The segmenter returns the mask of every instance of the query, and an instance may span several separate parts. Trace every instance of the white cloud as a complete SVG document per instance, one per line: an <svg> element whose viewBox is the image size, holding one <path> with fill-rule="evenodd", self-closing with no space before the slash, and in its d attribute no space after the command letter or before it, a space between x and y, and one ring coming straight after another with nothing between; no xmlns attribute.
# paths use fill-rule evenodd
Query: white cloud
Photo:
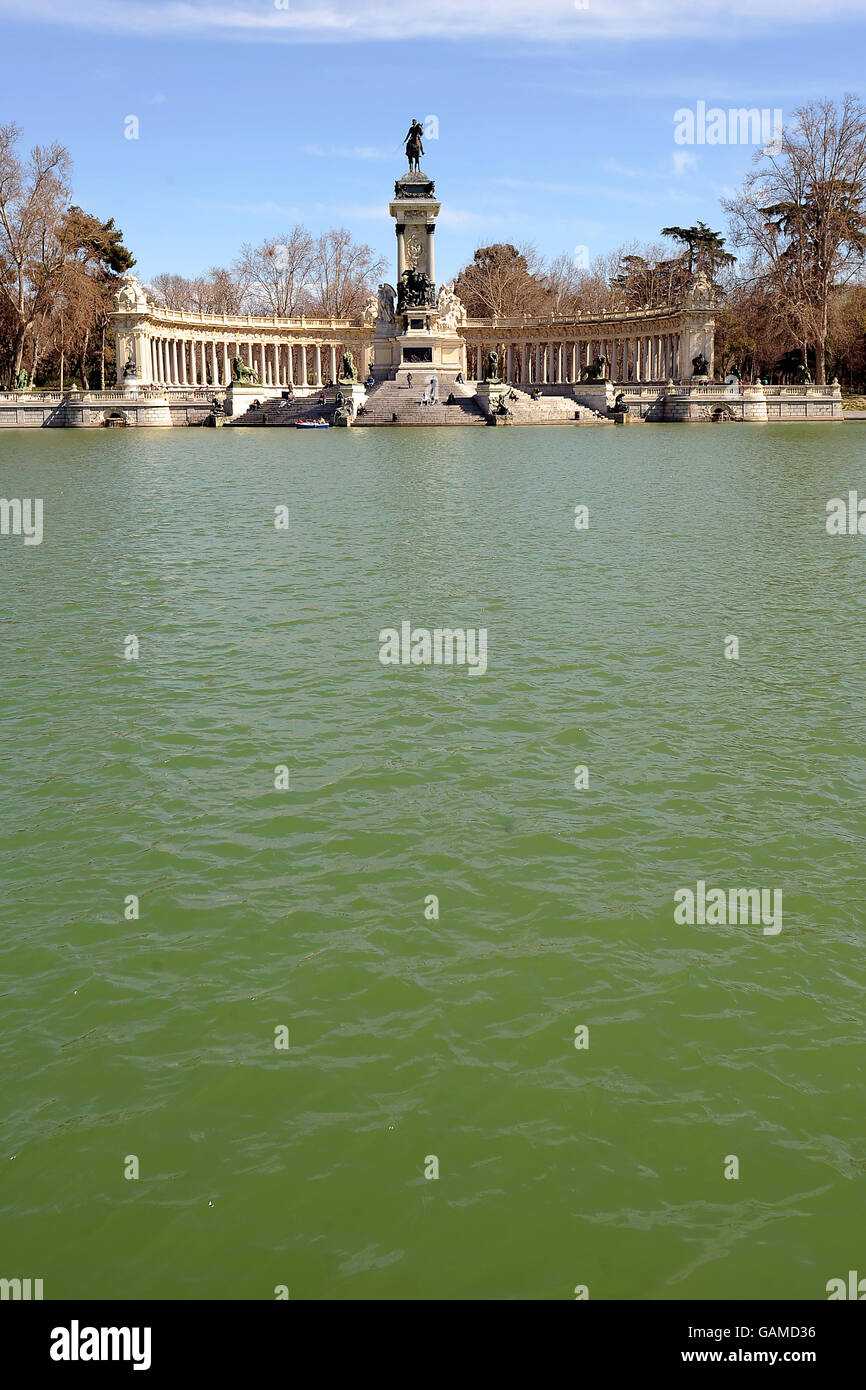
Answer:
<svg viewBox="0 0 866 1390"><path fill-rule="evenodd" d="M704 36L735 37L800 24L827 24L835 19L863 18L863 0L778 0L590 0L587 9L578 9L572 0L437 0L436 5L395 5L392 0L357 0L350 6L343 0L289 0L287 9L266 0L75 0L0 0L0 15L37 22L143 36L186 35L269 41L290 40L340 41L405 40L421 37L456 39L474 35L563 44L597 37L619 40Z"/></svg>

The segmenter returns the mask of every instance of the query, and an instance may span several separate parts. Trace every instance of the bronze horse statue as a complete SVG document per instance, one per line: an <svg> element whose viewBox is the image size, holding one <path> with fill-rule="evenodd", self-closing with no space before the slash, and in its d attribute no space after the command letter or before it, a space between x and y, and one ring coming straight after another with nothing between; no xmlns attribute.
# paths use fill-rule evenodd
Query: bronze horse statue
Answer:
<svg viewBox="0 0 866 1390"><path fill-rule="evenodd" d="M421 137L423 133L423 126L414 117L404 141L406 154L409 164L410 172L420 172L420 158L424 153Z"/></svg>

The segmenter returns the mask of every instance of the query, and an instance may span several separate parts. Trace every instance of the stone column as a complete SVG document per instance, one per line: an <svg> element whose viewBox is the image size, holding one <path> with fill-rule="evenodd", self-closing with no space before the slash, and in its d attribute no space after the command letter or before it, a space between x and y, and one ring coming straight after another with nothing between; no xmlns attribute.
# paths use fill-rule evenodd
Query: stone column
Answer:
<svg viewBox="0 0 866 1390"><path fill-rule="evenodd" d="M336 344L331 344L329 348L329 373L332 383L336 384L337 378L336 351Z"/></svg>
<svg viewBox="0 0 866 1390"><path fill-rule="evenodd" d="M315 345L314 359L315 363L315 384L318 388L322 386L321 365L321 346L318 341Z"/></svg>
<svg viewBox="0 0 866 1390"><path fill-rule="evenodd" d="M513 344L509 343L507 349L507 364L506 371L507 375L506 379L512 383L514 379L514 348Z"/></svg>
<svg viewBox="0 0 866 1390"><path fill-rule="evenodd" d="M405 224L397 222L395 227L397 242L397 284L399 287L403 272L406 268L405 243Z"/></svg>
<svg viewBox="0 0 866 1390"><path fill-rule="evenodd" d="M290 386L294 386L293 342L290 339L287 348L287 362L288 374L287 379Z"/></svg>
<svg viewBox="0 0 866 1390"><path fill-rule="evenodd" d="M299 344L299 373L298 384L303 387L307 385L306 342Z"/></svg>

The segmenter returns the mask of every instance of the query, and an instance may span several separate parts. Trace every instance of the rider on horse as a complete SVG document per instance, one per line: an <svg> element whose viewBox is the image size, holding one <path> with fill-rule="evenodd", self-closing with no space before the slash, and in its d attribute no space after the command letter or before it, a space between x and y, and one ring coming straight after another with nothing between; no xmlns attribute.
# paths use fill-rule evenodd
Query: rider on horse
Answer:
<svg viewBox="0 0 866 1390"><path fill-rule="evenodd" d="M423 133L423 127L414 117L409 130L404 140L410 172L420 172L420 158L424 152L421 137Z"/></svg>

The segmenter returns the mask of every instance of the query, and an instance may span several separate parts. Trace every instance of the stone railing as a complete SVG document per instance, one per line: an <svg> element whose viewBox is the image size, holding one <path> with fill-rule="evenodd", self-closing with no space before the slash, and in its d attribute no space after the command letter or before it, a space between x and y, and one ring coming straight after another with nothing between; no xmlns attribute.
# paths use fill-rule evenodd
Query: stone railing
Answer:
<svg viewBox="0 0 866 1390"><path fill-rule="evenodd" d="M316 330L361 329L365 327L360 319L336 317L312 317L308 316L292 317L244 315L231 315L171 309L151 304L146 316L148 320L188 326L208 328L215 326L230 328L249 328L270 331L277 329L291 328Z"/></svg>
<svg viewBox="0 0 866 1390"><path fill-rule="evenodd" d="M644 322L677 317L685 313L713 311L709 306L669 305L656 308L646 308L593 315L551 313L547 316L533 315L492 316L485 318L468 318L462 329L483 333L494 328L521 330L542 330L546 328L573 328L588 332L596 325L632 325Z"/></svg>
<svg viewBox="0 0 866 1390"><path fill-rule="evenodd" d="M0 391L0 402L5 404L28 403L40 404L54 401L61 402L67 393L52 389L36 388L12 391Z"/></svg>
<svg viewBox="0 0 866 1390"><path fill-rule="evenodd" d="M742 393L738 384L720 381L715 383L692 384L688 382L677 383L668 393L673 394L689 394L693 396L715 396L726 392L735 397L751 390L762 391L766 397L788 397L802 399L807 399L811 396L841 395L841 387L829 384L820 386L814 384L792 385L763 385L759 382L742 382Z"/></svg>

